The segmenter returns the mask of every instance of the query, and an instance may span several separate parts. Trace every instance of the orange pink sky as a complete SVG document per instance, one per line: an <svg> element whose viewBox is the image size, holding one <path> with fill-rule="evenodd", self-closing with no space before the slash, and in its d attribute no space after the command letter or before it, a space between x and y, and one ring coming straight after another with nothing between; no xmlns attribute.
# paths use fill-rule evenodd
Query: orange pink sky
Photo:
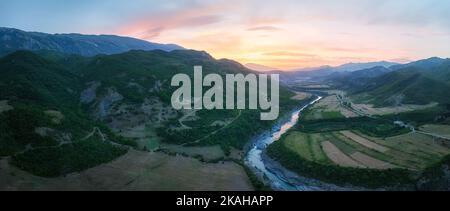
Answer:
<svg viewBox="0 0 450 211"><path fill-rule="evenodd" d="M227 58L236 60L242 63L255 63L285 70L304 67L327 65L337 65L349 62L363 62L383 60L398 62L405 62L435 56L450 57L450 1L434 0L425 1L417 0L291 0L266 1L250 0L245 1L229 0L205 0L201 1L189 0L168 1L156 0L147 1L141 0L128 1L116 0L85 0L64 2L53 0L45 0L37 2L20 0L4 0L0 5L0 25L27 30L58 33L69 32L76 32L92 34L115 34L134 37L154 42L175 43L187 48L207 51L216 58Z"/></svg>

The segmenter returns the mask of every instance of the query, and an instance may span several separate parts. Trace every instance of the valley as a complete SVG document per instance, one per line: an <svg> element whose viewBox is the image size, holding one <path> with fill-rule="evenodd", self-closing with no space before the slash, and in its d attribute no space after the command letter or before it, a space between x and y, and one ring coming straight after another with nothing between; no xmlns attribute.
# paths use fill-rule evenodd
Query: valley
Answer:
<svg viewBox="0 0 450 211"><path fill-rule="evenodd" d="M56 51L52 48L5 51L0 63L0 190L230 190L296 190L445 190L450 157L450 103L447 91L450 84L448 59L433 58L404 64L385 62L360 63L280 73L279 118L271 121L261 121L260 115L268 109L241 109L221 110L193 109L175 110L171 104L171 95L177 89L169 84L173 75L182 74L191 78L195 75L194 66L202 66L204 74L215 74L222 78L229 74L258 74L239 63L228 59L216 59L204 51L187 50L180 47L139 42L141 46L131 50L126 45L117 50L104 45L97 54L90 51L73 54L72 49ZM92 37L83 37L73 41L83 43ZM73 35L59 35L55 39L66 36L71 40ZM114 37L114 42L120 42L122 38Z"/></svg>
<svg viewBox="0 0 450 211"><path fill-rule="evenodd" d="M364 69L353 74L349 73L337 80L335 76L318 76L304 80L296 78L296 82L290 84L291 88L297 91L308 92L323 95L323 99L301 112L298 123L277 141L270 145L267 150L268 156L288 169L302 176L354 189L364 189L405 190L428 187L428 183L424 185L423 181L434 181L429 178L431 172L444 172L450 156L450 143L448 137L448 108L444 102L431 97L426 101L398 101L394 104L388 103L379 103L369 99L370 92L355 91L355 87L363 86L358 84L349 86L353 81L347 81L346 85L338 81L351 80L358 74L364 74ZM377 76L363 76L362 81L374 80L378 77L386 77L381 74ZM448 61L442 61L444 68ZM446 178L439 176L441 182ZM369 71L373 74L374 70L370 69ZM401 71L407 71L397 67Z"/></svg>
<svg viewBox="0 0 450 211"><path fill-rule="evenodd" d="M23 86L13 85L6 88L1 101L1 117L6 120L3 131L9 126L19 124L24 132L16 132L2 139L3 158L0 177L5 178L1 189L48 190L258 190L270 188L276 190L327 190L414 189L416 181L423 178L422 173L443 160L450 152L447 142L449 127L446 123L446 108L442 103L379 105L361 101L361 92L355 94L351 89L324 82L297 82L281 90L281 110L283 117L276 121L253 121L259 118L259 110L191 110L177 111L169 105L167 95L172 91L168 84L168 70L187 56L193 56L206 66L215 66L221 73L234 72L242 66L228 67L237 64L214 60L202 52L184 52L175 51L169 54L157 51L145 52L132 51L121 55L87 57L81 62L77 59L73 61L85 66L79 70L63 68L57 65L62 59L66 62L75 59L64 55L50 58L26 52L20 52L6 57L3 62L11 69L17 68L32 71L39 69L50 74L57 69L59 81L43 81L44 87L33 90L30 96L17 96ZM16 138L15 133L24 134L31 143L11 142ZM56 93L48 88L60 84L64 86L63 93ZM10 62L12 57L17 61L26 60L33 68ZM122 72L122 65L128 65L129 60L133 61L132 71ZM176 71L185 71L190 75L189 66L182 62ZM21 117L27 114L27 125ZM283 123L286 116L290 116L290 121ZM169 59L161 63L148 62ZM70 80L79 81L68 85ZM70 186L69 181L76 181Z"/></svg>
<svg viewBox="0 0 450 211"><path fill-rule="evenodd" d="M252 72L239 64L228 60L216 60L204 52L177 50L170 53L162 51L132 51L121 54L84 57L53 52L35 53L27 51L18 51L0 59L0 69L3 76L0 80L1 92L0 156L2 164L0 190L201 190L254 190L259 183L243 163L244 147L250 138L273 125L275 121L259 121L260 110L187 110L177 111L170 106L170 95L174 89L168 83L172 74L182 72L192 74L192 62L203 65L205 72L223 74ZM281 113L287 113L301 102L293 98L294 94L284 88L280 89ZM137 181L132 186L130 181Z"/></svg>

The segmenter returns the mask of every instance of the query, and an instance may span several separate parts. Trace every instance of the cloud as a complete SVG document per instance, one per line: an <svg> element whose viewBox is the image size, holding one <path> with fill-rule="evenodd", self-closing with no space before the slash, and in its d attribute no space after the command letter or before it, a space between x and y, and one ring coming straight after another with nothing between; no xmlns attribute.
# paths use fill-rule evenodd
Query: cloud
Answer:
<svg viewBox="0 0 450 211"><path fill-rule="evenodd" d="M158 36L165 31L169 30L185 28L189 28L200 27L213 24L218 23L222 20L222 17L213 15L198 16L182 15L171 17L163 17L153 18L147 21L142 21L138 22L121 30L121 34L130 35L134 35L144 39L149 38L153 38Z"/></svg>
<svg viewBox="0 0 450 211"><path fill-rule="evenodd" d="M144 39L155 42L176 43L186 47L201 50L206 50L215 57L236 59L244 63L249 62L284 68L289 67L314 66L326 64L336 65L352 61L371 60L389 60L396 57L398 61L420 59L434 56L449 57L450 48L445 44L450 42L450 1L436 0L378 0L323 0L319 1L307 0L287 0L262 2L258 0L180 0L176 1L156 0L134 0L132 4L119 0L62 2L55 0L28 1L24 0L2 0L0 8L0 25L28 30L57 33L66 32L74 32L102 34L116 34Z"/></svg>
<svg viewBox="0 0 450 211"><path fill-rule="evenodd" d="M314 57L318 56L314 54L302 53L286 51L278 51L276 52L269 52L263 53L263 55L270 56L280 56L285 57L283 56L296 57Z"/></svg>
<svg viewBox="0 0 450 211"><path fill-rule="evenodd" d="M222 19L222 17L221 16L213 15L206 15L204 16L192 17L187 19L183 21L178 22L177 27L193 27L207 25L220 22Z"/></svg>
<svg viewBox="0 0 450 211"><path fill-rule="evenodd" d="M260 26L256 27L252 27L247 29L249 31L281 31L282 29L277 27L271 26Z"/></svg>
<svg viewBox="0 0 450 211"><path fill-rule="evenodd" d="M138 37L139 38L147 39L156 38L166 31L185 28L193 28L206 26L222 22L224 17L218 13L221 5L197 5L194 7L185 7L174 10L161 12L143 16L129 22L117 30L119 34Z"/></svg>
<svg viewBox="0 0 450 211"><path fill-rule="evenodd" d="M363 52L367 52L375 50L376 49L360 47L359 48L343 47L323 47L324 50L328 51L341 52L354 53Z"/></svg>
<svg viewBox="0 0 450 211"><path fill-rule="evenodd" d="M215 33L200 34L189 38L182 39L180 40L184 47L200 50L205 50L209 52L214 52L214 56L218 56L218 58L233 58L227 55L232 52L236 55L240 50L240 46L242 46L242 37L231 33L225 33L217 32Z"/></svg>
<svg viewBox="0 0 450 211"><path fill-rule="evenodd" d="M158 27L152 28L148 30L144 33L145 35L141 38L146 39L152 39L159 36L160 35L163 30L164 32L164 27L160 26Z"/></svg>
<svg viewBox="0 0 450 211"><path fill-rule="evenodd" d="M283 18L279 17L279 15L273 16L271 16L266 14L263 16L254 16L246 17L244 21L243 19L244 22L251 26L263 25L267 25L280 24L288 21Z"/></svg>

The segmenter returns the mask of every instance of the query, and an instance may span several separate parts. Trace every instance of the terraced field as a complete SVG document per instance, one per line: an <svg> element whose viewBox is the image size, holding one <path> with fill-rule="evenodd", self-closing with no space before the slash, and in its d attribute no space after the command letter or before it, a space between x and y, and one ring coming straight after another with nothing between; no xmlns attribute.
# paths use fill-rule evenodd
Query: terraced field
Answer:
<svg viewBox="0 0 450 211"><path fill-rule="evenodd" d="M287 134L283 144L288 148L307 160L322 164L329 164L346 167L374 169L404 169L416 171L421 171L442 160L444 156L450 154L450 126L433 124L423 125L415 132L410 132L406 129L393 126L391 122L365 116L361 117L353 117L359 114L351 115L349 107L343 102L348 102L345 93L330 92L328 96L307 110L302 117L303 122L299 124L296 130ZM406 112L405 111L397 109L395 113ZM350 108L355 108L352 102ZM414 109L410 105L407 109ZM323 157L319 160L315 157Z"/></svg>
<svg viewBox="0 0 450 211"><path fill-rule="evenodd" d="M286 146L300 155L304 158L308 160L313 161L324 164L331 164L331 162L322 149L321 142L325 140L318 140L323 136L319 136L316 134L309 134L298 132L293 132L286 136L283 141Z"/></svg>
<svg viewBox="0 0 450 211"><path fill-rule="evenodd" d="M360 168L365 167L365 166L358 162L354 160L343 152L335 145L329 141L325 141L321 143L322 147L327 156L336 164L340 166L349 167L353 167Z"/></svg>
<svg viewBox="0 0 450 211"><path fill-rule="evenodd" d="M341 135L342 134L353 141L358 143L366 147L379 152L383 153L389 150L389 149L381 145L375 143L350 131L341 131Z"/></svg>
<svg viewBox="0 0 450 211"><path fill-rule="evenodd" d="M285 146L307 160L326 165L336 165L346 167L377 169L389 169L400 168L414 170L422 170L431 165L437 162L446 155L450 154L449 148L434 141L432 137L417 133L410 133L398 136L391 137L384 139L370 137L354 131L341 131L325 133L304 133L296 131L291 131L282 141Z"/></svg>

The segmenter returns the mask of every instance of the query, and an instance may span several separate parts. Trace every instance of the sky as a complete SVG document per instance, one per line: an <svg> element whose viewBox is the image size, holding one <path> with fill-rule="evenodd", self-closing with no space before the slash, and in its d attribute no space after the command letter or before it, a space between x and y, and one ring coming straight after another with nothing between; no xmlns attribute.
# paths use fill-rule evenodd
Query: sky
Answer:
<svg viewBox="0 0 450 211"><path fill-rule="evenodd" d="M326 65L338 65L350 62L364 62L384 60L403 63L410 61L436 56L450 58L450 1L446 0L265 0L172 0L71 0L0 0L0 26L16 28L28 31L55 33L112 34L134 37L154 42L179 44L186 48L206 51L216 58L229 58L245 64L254 63L285 70Z"/></svg>

